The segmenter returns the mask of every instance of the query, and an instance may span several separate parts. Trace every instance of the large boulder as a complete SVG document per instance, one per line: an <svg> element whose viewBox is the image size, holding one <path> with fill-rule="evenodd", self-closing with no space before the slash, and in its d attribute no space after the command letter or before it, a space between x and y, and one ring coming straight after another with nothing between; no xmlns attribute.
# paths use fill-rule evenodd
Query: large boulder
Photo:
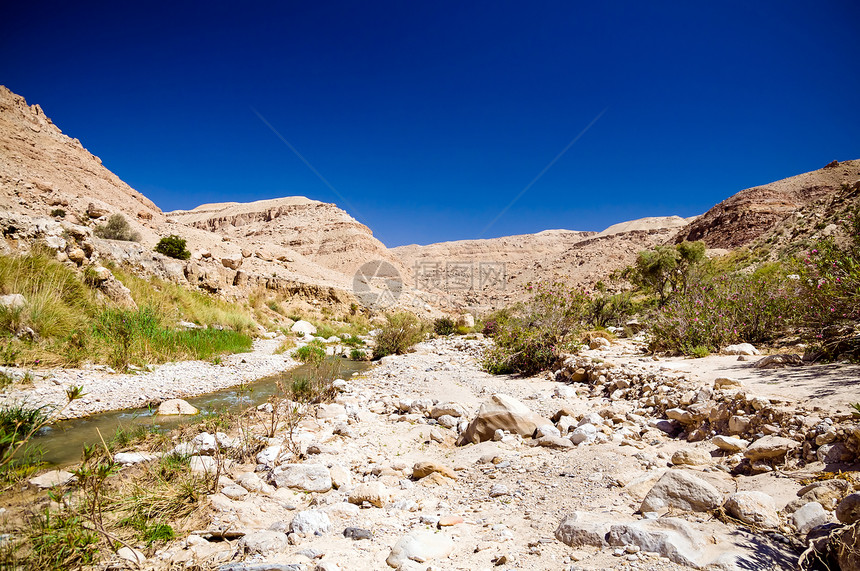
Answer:
<svg viewBox="0 0 860 571"><path fill-rule="evenodd" d="M305 510L297 513L294 517L290 525L290 531L310 536L313 535L321 535L329 532L331 525L330 518L326 512L318 510Z"/></svg>
<svg viewBox="0 0 860 571"><path fill-rule="evenodd" d="M860 493L853 493L848 495L840 501L836 508L835 514L838 520L844 524L853 524L860 521Z"/></svg>
<svg viewBox="0 0 860 571"><path fill-rule="evenodd" d="M532 437L538 426L552 424L551 421L536 414L515 398L502 394L497 394L492 396L490 400L482 404L477 415L469 424L457 441L457 445L464 445L470 443L478 443L492 439L496 430L502 429L521 436Z"/></svg>
<svg viewBox="0 0 860 571"><path fill-rule="evenodd" d="M706 511L720 507L723 503L723 494L709 483L683 470L670 470L665 473L648 493L640 506L640 512L658 512L668 508L673 508L685 511Z"/></svg>
<svg viewBox="0 0 860 571"><path fill-rule="evenodd" d="M702 568L707 560L704 551L708 543L703 535L694 529L685 521L674 518L662 518L655 520L646 520L612 525L607 538L608 545L623 547L630 545L638 546L641 551L657 553L675 563L695 568Z"/></svg>
<svg viewBox="0 0 860 571"><path fill-rule="evenodd" d="M576 511L563 518L555 532L555 537L564 544L574 548L586 546L603 547L607 545L606 538L612 524L603 516L588 512Z"/></svg>

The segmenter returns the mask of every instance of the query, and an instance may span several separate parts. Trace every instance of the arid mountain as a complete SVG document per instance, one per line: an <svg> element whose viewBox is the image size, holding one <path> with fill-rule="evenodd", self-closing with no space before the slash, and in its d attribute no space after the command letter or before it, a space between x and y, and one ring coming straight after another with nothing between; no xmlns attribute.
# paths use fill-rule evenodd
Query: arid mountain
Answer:
<svg viewBox="0 0 860 571"><path fill-rule="evenodd" d="M686 240L704 240L709 248L731 249L750 244L775 226L805 206L832 196L845 184L852 183L860 176L860 159L841 162L833 162L821 169L741 191L718 204L681 230L675 238L675 242Z"/></svg>
<svg viewBox="0 0 860 571"><path fill-rule="evenodd" d="M633 263L639 251L665 242L673 237L678 227L687 223L685 219L675 216L643 219L616 224L600 233L553 230L532 234L491 239L446 242L424 246L411 245L394 248L390 250L401 259L408 272L409 279L427 293L429 302L438 307L462 310L469 308L478 313L526 298L525 284L542 280L557 280L589 288L608 277L610 273Z"/></svg>
<svg viewBox="0 0 860 571"><path fill-rule="evenodd" d="M164 214L154 203L119 179L77 141L63 134L37 105L28 105L24 99L0 85L0 225L5 239L0 242L0 252L22 251L38 240L57 250L58 257L86 265L104 257L131 266L142 273L196 286L231 297L243 298L258 287L344 305L353 301L353 273L362 263L380 258L397 263L370 231L334 205L297 197L243 204L204 205L191 211ZM115 213L121 213L141 236L140 242L105 241L93 236L93 228ZM160 237L172 234L183 236L193 257L185 263L152 252Z"/></svg>

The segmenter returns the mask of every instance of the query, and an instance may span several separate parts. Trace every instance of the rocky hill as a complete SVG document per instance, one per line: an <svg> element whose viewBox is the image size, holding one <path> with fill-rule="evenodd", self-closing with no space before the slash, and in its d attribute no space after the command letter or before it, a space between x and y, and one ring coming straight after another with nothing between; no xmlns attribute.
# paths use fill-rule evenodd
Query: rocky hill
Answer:
<svg viewBox="0 0 860 571"><path fill-rule="evenodd" d="M674 239L676 243L685 240L704 240L709 248L732 249L749 244L804 207L832 196L845 184L850 184L860 177L860 159L840 162L835 161L818 170L801 174L760 186L745 189L718 204L678 232Z"/></svg>

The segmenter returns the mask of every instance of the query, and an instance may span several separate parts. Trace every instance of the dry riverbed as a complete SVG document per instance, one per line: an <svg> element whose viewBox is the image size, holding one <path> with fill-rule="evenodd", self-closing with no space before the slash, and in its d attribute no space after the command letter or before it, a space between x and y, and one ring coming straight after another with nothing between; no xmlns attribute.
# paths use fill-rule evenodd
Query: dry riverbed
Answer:
<svg viewBox="0 0 860 571"><path fill-rule="evenodd" d="M530 378L487 375L477 365L483 342L453 338L420 343L414 353L386 358L364 376L337 383L342 393L333 404L319 406L294 437L305 454L301 463L291 463L283 433L270 440L255 462L230 464L193 528L182 530L183 538L158 547L137 546L143 568L176 569L202 563L225 571L399 569L410 570L545 569L792 569L799 553L790 546L815 525L836 521L833 511L857 480L828 480L799 495L806 479L829 467L816 458L822 447L829 454L848 425L841 396L817 399L815 416L791 399L809 400L814 369L804 368L794 385L786 372L778 399L758 396L757 391L773 390L772 382L735 357L691 360L651 360L634 342L622 340L603 350L588 351L573 358L565 374L576 375L586 361L591 379L563 383L545 376ZM751 434L735 431L737 451L726 451L694 416L707 402L716 412L727 402ZM472 434L492 399L507 412L494 418L509 428L478 444L456 445L459 436ZM216 437L204 435L181 446L196 453L193 470L212 470ZM784 438L786 450L765 460L748 452L762 436L791 435L797 439ZM819 428L827 443L806 451L802 446L807 431ZM538 439L516 433L532 420L542 428ZM795 406L803 420L762 412ZM857 369L826 369L832 379ZM129 565L129 551L115 563ZM221 447L233 446L229 438L219 438ZM786 426L763 427L775 419ZM724 426L716 414L712 427Z"/></svg>

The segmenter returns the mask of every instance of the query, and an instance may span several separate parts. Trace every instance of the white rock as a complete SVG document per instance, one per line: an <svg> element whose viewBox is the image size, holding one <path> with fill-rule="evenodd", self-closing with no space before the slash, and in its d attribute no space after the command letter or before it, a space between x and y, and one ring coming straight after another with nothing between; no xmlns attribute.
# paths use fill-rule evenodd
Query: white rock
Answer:
<svg viewBox="0 0 860 571"><path fill-rule="evenodd" d="M283 449L281 445L273 445L265 448L255 456L258 464L261 464L267 467L272 467L277 464L279 458Z"/></svg>
<svg viewBox="0 0 860 571"><path fill-rule="evenodd" d="M328 515L324 511L316 510L305 510L297 513L290 524L290 532L300 533L308 535L321 535L329 532L331 527L331 522Z"/></svg>
<svg viewBox="0 0 860 571"><path fill-rule="evenodd" d="M830 515L819 502L809 502L794 512L791 517L792 522L800 535L804 535L809 532L812 528L831 522Z"/></svg>
<svg viewBox="0 0 860 571"><path fill-rule="evenodd" d="M764 528L778 528L780 521L773 498L763 492L753 491L741 491L730 495L726 502L724 507L728 513L742 522Z"/></svg>
<svg viewBox="0 0 860 571"><path fill-rule="evenodd" d="M571 547L593 546L598 547L603 547L607 545L605 538L610 530L610 523L605 517L588 512L576 511L564 518L560 523L555 532L555 537L560 541Z"/></svg>
<svg viewBox="0 0 860 571"><path fill-rule="evenodd" d="M444 534L426 530L421 530L409 534L401 538L394 546L385 562L391 567L398 568L410 561L415 561L419 563L425 563L432 560L448 557L454 551L454 543L452 539Z"/></svg>
<svg viewBox="0 0 860 571"><path fill-rule="evenodd" d="M121 452L114 455L114 461L119 464L124 465L131 465L150 461L156 458L154 454L135 452Z"/></svg>
<svg viewBox="0 0 860 571"><path fill-rule="evenodd" d="M744 450L749 446L749 441L739 438L721 435L717 435L712 438L711 442L719 448L726 451L734 453L735 452L739 452Z"/></svg>
<svg viewBox="0 0 860 571"><path fill-rule="evenodd" d="M313 335L317 333L317 328L312 324L307 321L303 320L299 320L292 325L291 330L294 333L305 335Z"/></svg>
<svg viewBox="0 0 860 571"><path fill-rule="evenodd" d="M146 561L146 556L140 551L136 549L123 546L117 552L117 556L126 561L128 561L137 565L143 565Z"/></svg>
<svg viewBox="0 0 860 571"><path fill-rule="evenodd" d="M584 443L587 444L595 441L597 437L597 428L592 424L585 423L579 426L570 434L570 439L576 446Z"/></svg>
<svg viewBox="0 0 860 571"><path fill-rule="evenodd" d="M383 507L391 501L391 494L385 485L377 481L360 484L355 487L349 495L349 502L358 505L362 505L365 501L379 508Z"/></svg>
<svg viewBox="0 0 860 571"><path fill-rule="evenodd" d="M10 309L14 309L23 308L27 302L25 297L21 294L9 294L7 295L0 295L0 306Z"/></svg>
<svg viewBox="0 0 860 571"><path fill-rule="evenodd" d="M269 530L254 530L247 533L240 542L240 546L246 553L253 554L267 555L284 551L289 545L288 539L286 534L282 532Z"/></svg>
<svg viewBox="0 0 860 571"><path fill-rule="evenodd" d="M640 506L639 512L658 512L668 508L673 508L686 511L706 511L720 507L723 503L723 496L713 485L683 470L674 469L665 473L648 493Z"/></svg>
<svg viewBox="0 0 860 571"><path fill-rule="evenodd" d="M752 345L748 343L742 343L738 344L730 345L724 348L722 352L728 355L744 355L751 356L760 354L760 351L758 350Z"/></svg>
<svg viewBox="0 0 860 571"><path fill-rule="evenodd" d="M332 481L329 471L325 466L318 464L285 464L275 468L271 476L273 483L280 488L288 488L312 492L326 492L332 489Z"/></svg>
<svg viewBox="0 0 860 571"><path fill-rule="evenodd" d="M31 478L27 481L32 485L41 489L46 489L61 485L64 485L74 480L75 476L71 473L63 470L54 470L36 477Z"/></svg>
<svg viewBox="0 0 860 571"><path fill-rule="evenodd" d="M553 425L549 424L550 425L542 425L538 427L535 433L534 438L538 439L547 436L558 437L562 436L560 430Z"/></svg>
<svg viewBox="0 0 860 571"><path fill-rule="evenodd" d="M218 448L215 435L210 434L206 432L204 432L197 435L191 440L191 444L196 454L205 455L211 455L215 453Z"/></svg>
<svg viewBox="0 0 860 571"><path fill-rule="evenodd" d="M738 379L734 379L726 377L721 377L714 380L714 387L718 389L728 387L743 387L743 382Z"/></svg>
<svg viewBox="0 0 860 571"><path fill-rule="evenodd" d="M173 415L196 415L200 411L182 399L171 399L161 403L158 408L157 414L166 416Z"/></svg>

